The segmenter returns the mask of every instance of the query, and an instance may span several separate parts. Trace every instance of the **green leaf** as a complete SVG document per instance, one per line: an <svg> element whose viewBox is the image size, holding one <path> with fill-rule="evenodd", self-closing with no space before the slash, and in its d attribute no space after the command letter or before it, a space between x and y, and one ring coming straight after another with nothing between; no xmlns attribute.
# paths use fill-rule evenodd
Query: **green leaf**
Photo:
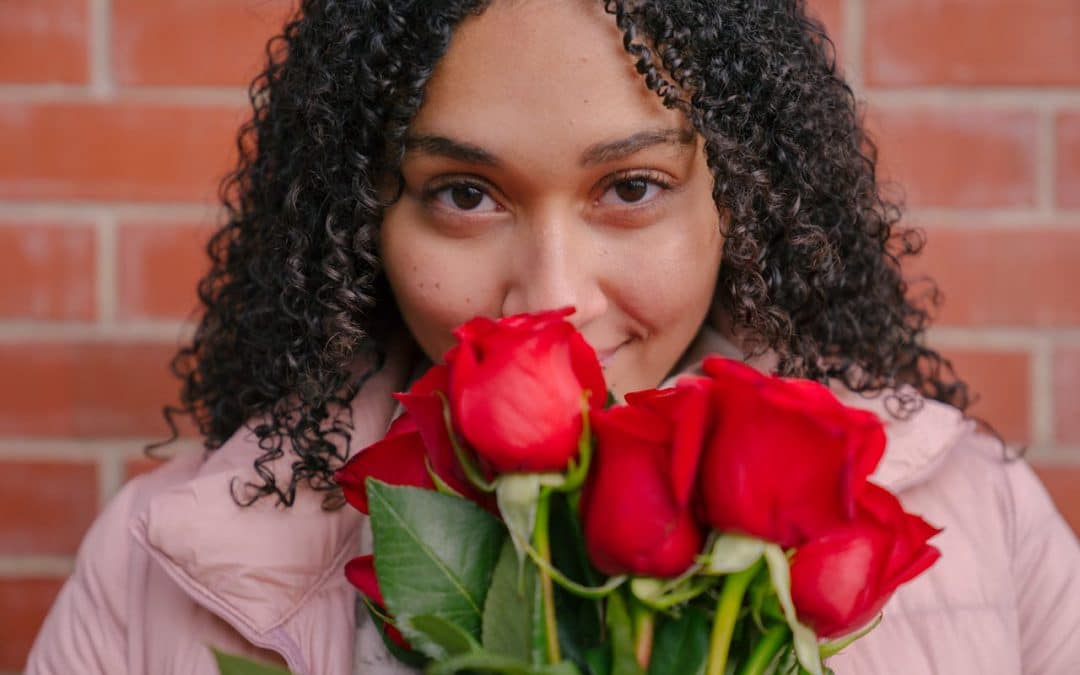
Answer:
<svg viewBox="0 0 1080 675"><path fill-rule="evenodd" d="M607 616L608 636L611 644L612 654L612 664L611 675L644 675L644 671L637 662L634 651L632 624L625 601L621 592L616 592L608 596L607 605Z"/></svg>
<svg viewBox="0 0 1080 675"><path fill-rule="evenodd" d="M612 658L611 651L608 645L598 645L588 650L585 654L585 661L587 668L587 672L591 675L610 675L612 667Z"/></svg>
<svg viewBox="0 0 1080 675"><path fill-rule="evenodd" d="M469 501L418 488L393 486L368 478L367 490L374 543L376 572L387 609L404 635L417 650L435 659L446 657L446 650L412 625L412 618L424 615L435 616L454 624L475 639L479 638L484 601L498 555L506 536L502 524L485 511Z"/></svg>
<svg viewBox="0 0 1080 675"><path fill-rule="evenodd" d="M667 675L675 673L682 675L699 675L705 672L708 654L710 622L707 613L695 607L687 607L678 618L667 617L662 620L656 631L651 659L649 665L649 675Z"/></svg>
<svg viewBox="0 0 1080 675"><path fill-rule="evenodd" d="M558 664L537 666L522 662L514 658L482 651L463 654L429 665L426 670L427 675L451 675L467 672L497 673L503 675L581 675L576 666L570 662L564 661Z"/></svg>
<svg viewBox="0 0 1080 675"><path fill-rule="evenodd" d="M226 653L210 647L213 654L221 675L290 675L289 671L275 666L260 663L238 656Z"/></svg>
<svg viewBox="0 0 1080 675"><path fill-rule="evenodd" d="M465 632L458 626L440 617L432 615L420 615L412 618L410 622L413 628L425 634L433 642L443 648L446 653L451 656L480 650L480 646L472 636Z"/></svg>
<svg viewBox="0 0 1080 675"><path fill-rule="evenodd" d="M550 510L550 539L553 564L570 579L581 585L595 587L604 577L592 567L587 554L580 519L570 503L575 495L557 492L551 495ZM583 670L592 670L587 657L588 650L602 644L604 629L603 603L599 600L579 596L556 585L555 594L560 646L564 656L573 661Z"/></svg>
<svg viewBox="0 0 1080 675"><path fill-rule="evenodd" d="M543 661L545 650L543 630L542 601L535 567L530 563L520 569L514 545L508 540L504 545L493 574L485 602L482 629L482 644L487 651L499 655L515 658L527 663L538 664Z"/></svg>
<svg viewBox="0 0 1080 675"><path fill-rule="evenodd" d="M371 618L376 626L383 643L387 649L397 660L414 667L421 667L429 660L426 656L416 651L403 647L388 636L387 631L389 625L384 615L365 597L364 602Z"/></svg>

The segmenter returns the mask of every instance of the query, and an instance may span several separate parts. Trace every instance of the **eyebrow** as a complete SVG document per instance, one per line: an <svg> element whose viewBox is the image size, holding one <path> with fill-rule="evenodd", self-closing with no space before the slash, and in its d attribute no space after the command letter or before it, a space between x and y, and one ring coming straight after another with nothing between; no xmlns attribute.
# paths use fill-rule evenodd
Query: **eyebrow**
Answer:
<svg viewBox="0 0 1080 675"><path fill-rule="evenodd" d="M669 128L671 129L648 130L636 133L623 139L598 143L588 147L581 156L580 163L584 167L625 159L645 149L659 145L691 145L695 143L695 135L692 129L684 128ZM443 136L426 134L409 134L405 139L406 150L439 156L465 163L488 166L493 168L501 166L501 162L495 155L476 145L466 142L454 140Z"/></svg>
<svg viewBox="0 0 1080 675"><path fill-rule="evenodd" d="M625 159L645 149L658 145L691 145L695 143L695 133L690 129L684 128L680 129L671 128L667 129L642 131L623 139L595 144L586 149L581 158L581 166L588 166Z"/></svg>

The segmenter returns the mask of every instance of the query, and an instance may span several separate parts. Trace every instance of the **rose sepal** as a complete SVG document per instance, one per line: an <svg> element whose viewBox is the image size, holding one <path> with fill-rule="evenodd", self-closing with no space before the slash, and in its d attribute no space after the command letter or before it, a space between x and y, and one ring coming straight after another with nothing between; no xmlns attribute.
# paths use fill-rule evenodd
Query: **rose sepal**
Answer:
<svg viewBox="0 0 1080 675"><path fill-rule="evenodd" d="M790 569L789 558L780 546L770 543L766 543L763 555L767 565L771 581L791 633L795 654L801 666L812 675L823 675L822 666L817 637L812 629L798 620L791 594Z"/></svg>
<svg viewBox="0 0 1080 675"><path fill-rule="evenodd" d="M826 641L820 644L819 649L820 656L823 660L838 653L857 640L865 636L880 624L883 619L883 613L879 613L872 621L865 626L839 638Z"/></svg>

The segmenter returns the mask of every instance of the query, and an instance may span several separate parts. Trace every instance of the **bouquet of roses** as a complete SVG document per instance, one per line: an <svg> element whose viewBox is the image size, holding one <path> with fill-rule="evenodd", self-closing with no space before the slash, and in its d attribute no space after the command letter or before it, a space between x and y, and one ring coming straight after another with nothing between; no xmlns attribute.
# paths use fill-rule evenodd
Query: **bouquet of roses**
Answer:
<svg viewBox="0 0 1080 675"><path fill-rule="evenodd" d="M739 362L712 356L703 361L703 375L684 375L673 387L631 393L617 406L608 393L596 355L566 318L571 309L499 319L476 318L456 329L457 346L398 398L404 410L382 440L360 452L336 474L350 505L369 515L375 552L348 562L345 575L360 590L389 650L398 658L436 675L475 672L551 675L828 673L824 660L876 626L881 609L896 588L926 570L940 554L927 540L940 531L903 509L894 495L867 480L885 450L884 428L872 413L845 407L822 384L766 376Z"/></svg>

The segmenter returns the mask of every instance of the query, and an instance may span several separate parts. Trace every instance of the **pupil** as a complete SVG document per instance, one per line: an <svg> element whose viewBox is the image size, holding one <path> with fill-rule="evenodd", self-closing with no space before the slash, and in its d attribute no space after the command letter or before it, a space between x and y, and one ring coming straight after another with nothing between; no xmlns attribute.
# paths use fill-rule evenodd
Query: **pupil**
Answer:
<svg viewBox="0 0 1080 675"><path fill-rule="evenodd" d="M481 202L483 198L483 192L476 188L471 186L458 186L451 189L451 198L455 206L463 210L471 210L477 207Z"/></svg>
<svg viewBox="0 0 1080 675"><path fill-rule="evenodd" d="M616 193L620 199L626 202L637 202L645 196L648 186L646 181L642 179L631 179L619 182L616 186Z"/></svg>

